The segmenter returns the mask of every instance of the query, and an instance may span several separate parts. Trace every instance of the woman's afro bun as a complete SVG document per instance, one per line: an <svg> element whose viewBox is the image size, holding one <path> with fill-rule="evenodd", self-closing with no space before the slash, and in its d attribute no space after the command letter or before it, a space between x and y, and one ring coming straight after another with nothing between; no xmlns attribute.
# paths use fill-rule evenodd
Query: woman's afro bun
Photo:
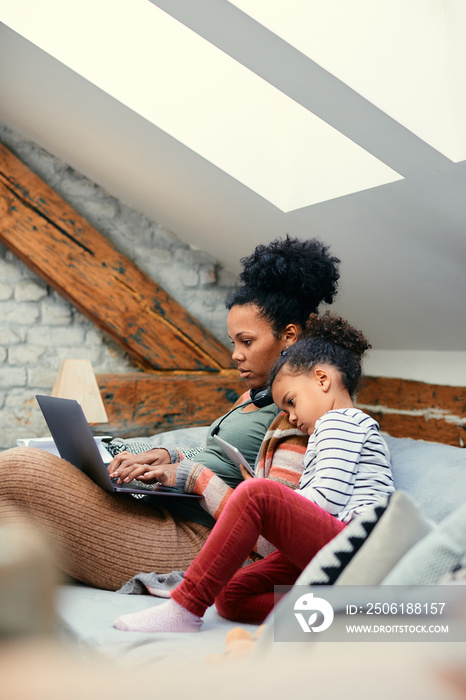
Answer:
<svg viewBox="0 0 466 700"><path fill-rule="evenodd" d="M228 300L226 305L229 310L235 305L254 304L259 307L261 313L272 325L274 332L278 335L291 323L297 324L303 329L310 314L316 312L322 302L331 304L336 294L339 275L339 259L329 253L329 247L317 239L302 240L288 236L283 239L279 238L266 245L258 245L250 256L240 259L243 267L240 277L243 284Z"/></svg>
<svg viewBox="0 0 466 700"><path fill-rule="evenodd" d="M339 276L338 265L341 260L329 254L329 247L317 239L302 240L288 236L283 239L277 239L266 245L259 244L251 255L240 260L243 270L239 277L244 284L264 292L280 291L288 296L305 298L309 307L315 309L323 302L331 304L336 293Z"/></svg>

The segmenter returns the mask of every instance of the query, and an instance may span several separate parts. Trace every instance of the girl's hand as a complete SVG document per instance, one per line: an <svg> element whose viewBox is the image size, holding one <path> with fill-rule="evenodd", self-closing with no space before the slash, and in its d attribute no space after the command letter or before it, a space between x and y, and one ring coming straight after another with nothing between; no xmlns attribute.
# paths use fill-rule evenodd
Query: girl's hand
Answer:
<svg viewBox="0 0 466 700"><path fill-rule="evenodd" d="M255 478L240 464L240 466L239 467L244 480Z"/></svg>
<svg viewBox="0 0 466 700"><path fill-rule="evenodd" d="M117 478L117 483L128 483L135 478L139 478L149 470L153 470L155 466L166 464L170 464L170 456L167 450L163 448L154 448L145 452L136 455L125 451L115 456L108 466L107 470L111 478Z"/></svg>
<svg viewBox="0 0 466 700"><path fill-rule="evenodd" d="M145 483L159 483L165 486L172 487L176 487L176 476L179 463L175 463L164 466L154 470L146 471L146 473L138 478Z"/></svg>

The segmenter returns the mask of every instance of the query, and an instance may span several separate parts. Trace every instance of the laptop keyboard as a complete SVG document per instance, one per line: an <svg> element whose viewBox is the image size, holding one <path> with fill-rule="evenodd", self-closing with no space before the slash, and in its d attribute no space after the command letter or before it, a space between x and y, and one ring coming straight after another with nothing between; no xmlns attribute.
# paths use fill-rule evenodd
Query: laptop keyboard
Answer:
<svg viewBox="0 0 466 700"><path fill-rule="evenodd" d="M152 491L157 484L147 484L134 478L131 482L118 484L117 481L117 477L112 478L112 483L118 486L121 491L126 489L131 491L136 488L148 491Z"/></svg>

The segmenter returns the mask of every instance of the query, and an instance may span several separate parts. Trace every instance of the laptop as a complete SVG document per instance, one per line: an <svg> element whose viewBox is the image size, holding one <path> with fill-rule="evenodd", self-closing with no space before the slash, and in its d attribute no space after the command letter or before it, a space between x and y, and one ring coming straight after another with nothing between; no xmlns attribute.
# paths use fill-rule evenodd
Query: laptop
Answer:
<svg viewBox="0 0 466 700"><path fill-rule="evenodd" d="M200 499L199 495L186 493L178 489L157 484L153 485L139 483L137 487L132 481L128 484L117 484L115 479L111 479L102 455L108 454L107 464L111 462L112 457L102 444L100 451L79 403L75 400L39 395L35 395L54 441L61 457L71 463L82 471L104 490L115 493L125 493L154 496L181 497Z"/></svg>

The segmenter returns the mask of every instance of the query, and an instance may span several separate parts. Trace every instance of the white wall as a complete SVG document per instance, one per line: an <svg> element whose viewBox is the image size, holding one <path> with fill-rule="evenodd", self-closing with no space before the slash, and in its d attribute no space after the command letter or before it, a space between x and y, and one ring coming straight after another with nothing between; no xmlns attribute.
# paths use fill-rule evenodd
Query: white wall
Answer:
<svg viewBox="0 0 466 700"><path fill-rule="evenodd" d="M366 375L414 380L441 385L466 387L466 352L444 352L418 351L394 351L372 350L368 354L364 362L364 371Z"/></svg>

